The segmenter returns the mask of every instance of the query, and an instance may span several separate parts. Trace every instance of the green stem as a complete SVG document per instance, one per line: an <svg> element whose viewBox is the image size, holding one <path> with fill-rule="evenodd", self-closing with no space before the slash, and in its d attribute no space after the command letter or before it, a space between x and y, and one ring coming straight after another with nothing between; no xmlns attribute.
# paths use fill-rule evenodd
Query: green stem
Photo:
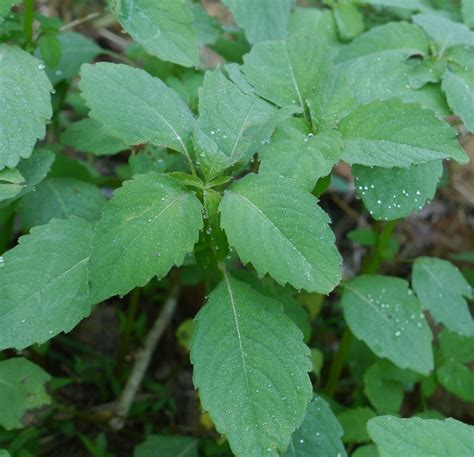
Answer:
<svg viewBox="0 0 474 457"><path fill-rule="evenodd" d="M327 383L325 389L325 393L332 398L338 385L349 351L352 340L352 334L348 326L343 333L340 344L330 367ZM395 219L383 225L376 244L367 258L361 270L361 274L374 274L379 270L387 247L397 223Z"/></svg>
<svg viewBox="0 0 474 457"><path fill-rule="evenodd" d="M133 329L133 325L135 321L138 309L140 298L141 288L137 288L132 291L130 295L129 302L128 311L123 332L120 343L118 351L117 360L116 366L114 371L117 376L121 376L125 365L125 360L128 353L131 336Z"/></svg>
<svg viewBox="0 0 474 457"><path fill-rule="evenodd" d="M24 0L24 13L23 17L24 23L24 34L27 44L31 44L33 41L33 18L34 6L35 0Z"/></svg>

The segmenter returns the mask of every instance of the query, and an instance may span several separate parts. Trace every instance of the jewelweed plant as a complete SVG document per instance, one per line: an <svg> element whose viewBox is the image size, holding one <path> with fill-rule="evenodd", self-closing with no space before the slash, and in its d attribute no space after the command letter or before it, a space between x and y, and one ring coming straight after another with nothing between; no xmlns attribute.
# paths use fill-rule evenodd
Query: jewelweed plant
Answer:
<svg viewBox="0 0 474 457"><path fill-rule="evenodd" d="M194 321L184 322L192 336L189 347L195 388L209 426L198 433L165 433L152 423L130 437L135 456L233 455L241 457L474 456L474 430L462 417L448 418L426 406L438 388L465 402L474 402L474 325L468 304L473 292L467 279L450 260L427 256L405 260L398 254L397 222L421 210L449 180L449 162L468 163L468 157L457 139L474 131L474 2L470 0L330 0L296 3L291 0L224 0L220 3L182 0L114 0L89 16L67 21L47 13L32 0L0 2L0 351L0 456L55 455L48 445L58 431L79 439L91 455L132 455L107 450L108 429L127 431L127 418L153 351L177 307L182 307L185 284L198 284L206 298ZM51 431L55 416L72 412L55 398L62 385L77 382L46 373L48 354L63 337L99 307L130 294L130 310L124 319L118 366L111 381L113 406L95 417L100 435L95 439L67 426ZM139 320L140 301L149 289L160 292L161 314L154 325L144 324L144 348L130 371L127 345ZM365 222L336 241L328 211L327 195L352 192L350 175L359 201L340 204ZM354 269L350 251L338 252L344 243L367 253ZM101 33L98 41L78 32L92 22ZM323 350L318 331L331 336L333 350ZM115 19L135 43L112 32ZM472 253L458 254L460 264L472 263ZM186 300L200 306L196 287ZM113 44L127 44L122 53L107 43L111 35ZM344 179L334 169L350 170ZM403 399L417 397L407 409Z"/></svg>

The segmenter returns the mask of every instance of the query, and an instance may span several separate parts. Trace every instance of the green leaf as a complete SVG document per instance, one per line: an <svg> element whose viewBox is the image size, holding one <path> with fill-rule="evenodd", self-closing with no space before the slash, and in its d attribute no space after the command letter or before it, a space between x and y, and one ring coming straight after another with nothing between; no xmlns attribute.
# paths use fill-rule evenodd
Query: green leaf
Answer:
<svg viewBox="0 0 474 457"><path fill-rule="evenodd" d="M47 33L41 36L39 40L39 47L41 52L41 56L47 66L51 69L56 69L61 61L62 49L61 42L58 37L58 34L54 32L55 33Z"/></svg>
<svg viewBox="0 0 474 457"><path fill-rule="evenodd" d="M0 425L8 430L19 428L26 426L25 420L28 413L51 403L51 399L48 395L45 389L45 384L51 380L51 376L41 368L23 357L18 357L0 361L0 406L2 413L0 416Z"/></svg>
<svg viewBox="0 0 474 457"><path fill-rule="evenodd" d="M211 137L212 136L203 132L200 127L196 125L193 136L193 144L196 156L196 161L203 173L207 182L218 176L223 171L232 166L235 159L232 158L221 151L216 143ZM225 133L224 136L228 137Z"/></svg>
<svg viewBox="0 0 474 457"><path fill-rule="evenodd" d="M135 145L149 142L153 144L168 147L189 155L187 147L193 130L194 120L192 113L176 92L169 88L159 79L151 76L143 70L120 64L100 63L93 65L86 64L82 67L80 87L87 104L91 110L90 116L103 125L103 131L121 140L127 145Z"/></svg>
<svg viewBox="0 0 474 457"><path fill-rule="evenodd" d="M209 412L219 432L226 435L234 454L239 457L259 457L285 450L294 431L302 422L312 393L312 388L307 372L311 370L310 351L303 343L302 334L293 323L282 311L279 303L253 290L246 284L231 278L225 273L224 281L210 294L208 302L196 316L197 325L192 342L191 360L194 366L194 383L200 390L200 396L203 408Z"/></svg>
<svg viewBox="0 0 474 457"><path fill-rule="evenodd" d="M174 180L164 175L152 172L142 175L137 175L115 192L113 198L105 207L102 217L97 224L93 243L90 263L92 296L95 303L114 295L124 295L137 286L144 286L155 276L164 277L173 265L181 265L186 254L192 251L203 225L201 212L202 206L193 192L188 191Z"/></svg>
<svg viewBox="0 0 474 457"><path fill-rule="evenodd" d="M293 10L290 16L288 30L289 34L299 34L301 33L318 36L318 38L327 42L330 47L330 53L334 54L341 45L339 39L337 27L335 21L334 16L330 10L323 10L316 8L298 7L297 5Z"/></svg>
<svg viewBox="0 0 474 457"><path fill-rule="evenodd" d="M377 275L362 275L346 283L342 299L342 304L346 321L348 325L357 338L362 339L377 356L387 358L401 368L407 368L422 374L427 374L433 369L433 356L431 344L432 336L430 329L421 311L421 305L408 287L408 283L402 279L393 277Z"/></svg>
<svg viewBox="0 0 474 457"><path fill-rule="evenodd" d="M200 44L205 45L211 45L215 43L221 31L220 25L216 18L208 15L205 9L198 3L189 3L192 12L194 17L194 24L196 31L198 40Z"/></svg>
<svg viewBox="0 0 474 457"><path fill-rule="evenodd" d="M390 8L394 8L405 9L412 11L421 11L430 10L431 6L428 0L354 0L358 3L367 4L377 6L382 6Z"/></svg>
<svg viewBox="0 0 474 457"><path fill-rule="evenodd" d="M404 396L404 390L402 385L398 382L391 379L387 379L384 375L383 365L377 362L367 369L364 375L364 393L378 413L385 414L398 413L402 404Z"/></svg>
<svg viewBox="0 0 474 457"><path fill-rule="evenodd" d="M78 74L82 64L90 62L102 52L102 48L94 41L80 33L72 32L65 32L58 35L62 50L61 59L57 67L52 70L46 67L46 72L53 84L72 78ZM41 53L34 53L41 57Z"/></svg>
<svg viewBox="0 0 474 457"><path fill-rule="evenodd" d="M144 47L147 52L163 60L173 62L185 66L197 66L199 62L199 55L197 34L194 25L194 16L187 0L161 0L157 2L153 0L113 0L116 8L115 12L118 20L135 41Z"/></svg>
<svg viewBox="0 0 474 457"><path fill-rule="evenodd" d="M18 245L3 254L0 271L0 282L3 286L0 290L0 349L12 348L21 349L35 343L41 344L61 332L68 332L80 321L90 313L88 261L90 254L92 235L92 228L88 222L74 217L66 220L52 220L49 224L32 229L29 235L21 237Z"/></svg>
<svg viewBox="0 0 474 457"><path fill-rule="evenodd" d="M413 287L424 308L428 310L436 322L442 323L450 330L465 336L474 336L474 323L470 313L468 305L465 298L472 298L472 289L460 271L452 264L445 260L428 257L420 257L414 263L412 275Z"/></svg>
<svg viewBox="0 0 474 457"><path fill-rule="evenodd" d="M0 44L0 98L2 102L2 108L0 112L0 170L6 167L12 168L16 167L21 158L29 158L37 139L44 138L47 120L51 118L52 114L50 95L52 87L44 71L44 66L40 61L18 47Z"/></svg>
<svg viewBox="0 0 474 457"><path fill-rule="evenodd" d="M413 164L428 162L437 159L453 158L460 163L467 163L468 158L456 141L456 132L445 123L436 117L431 111L423 109L418 104L406 104L397 99L389 99L384 101L375 101L357 108L341 121L339 129L343 139L342 159L349 163L390 168L395 167L408 167Z"/></svg>
<svg viewBox="0 0 474 457"><path fill-rule="evenodd" d="M449 113L449 108L439 85L429 84L417 90L413 89L409 83L409 75L413 68L414 62L406 61L396 53L382 52L375 56L370 54L343 62L337 66L337 72L345 77L346 82L359 104L364 104L374 101L395 98L401 98L405 103L418 102L423 106L436 112L440 118Z"/></svg>
<svg viewBox="0 0 474 457"><path fill-rule="evenodd" d="M25 181L25 184L22 190L15 199L23 196L35 190L37 185L45 178L51 167L55 159L55 156L53 152L47 149L35 149L32 154L28 159L24 159L20 161L17 167L18 170L22 175Z"/></svg>
<svg viewBox="0 0 474 457"><path fill-rule="evenodd" d="M366 208L375 219L382 220L393 220L407 216L416 210L421 209L426 201L433 198L437 188L437 184L443 172L442 161L432 161L418 165L413 165L408 168L394 168L368 167L357 165L352 166L352 172L355 177L355 185L357 193L362 199Z"/></svg>
<svg viewBox="0 0 474 457"><path fill-rule="evenodd" d="M342 426L344 431L343 440L346 443L362 443L370 441L367 431L367 422L376 416L373 410L367 407L358 407L356 408L348 409L336 415L338 420Z"/></svg>
<svg viewBox="0 0 474 457"><path fill-rule="evenodd" d="M382 416L370 420L368 424L368 432L377 445L381 457L394 457L407 456L426 457L469 456L474 454L474 427L468 425L451 418L444 420L424 420L419 418L403 419L390 416Z"/></svg>
<svg viewBox="0 0 474 457"><path fill-rule="evenodd" d="M460 363L452 358L450 358L442 363L436 370L436 376L439 383L449 392L455 395L464 401L469 402L474 402L474 391L473 387L474 383L474 372L467 366Z"/></svg>
<svg viewBox="0 0 474 457"><path fill-rule="evenodd" d="M8 451L3 449L0 449L0 457L10 457L10 455Z"/></svg>
<svg viewBox="0 0 474 457"><path fill-rule="evenodd" d="M334 235L328 226L329 219L326 213L319 208L316 198L303 190L291 179L264 174L260 175L249 175L232 185L226 192L220 206L221 224L227 234L229 245L235 248L243 263L251 262L260 275L268 273L280 284L288 283L297 289L304 289L311 292L329 293L339 282L341 275L340 266L341 258L334 244Z"/></svg>
<svg viewBox="0 0 474 457"><path fill-rule="evenodd" d="M355 5L350 3L338 3L333 11L340 37L344 41L352 40L363 32L365 28L363 15Z"/></svg>
<svg viewBox="0 0 474 457"><path fill-rule="evenodd" d="M93 154L97 156L112 155L128 148L122 141L103 132L101 124L93 119L86 118L69 125L64 131L61 136L61 142L81 152L85 152Z"/></svg>
<svg viewBox="0 0 474 457"><path fill-rule="evenodd" d="M446 61L443 59L439 60L433 56L430 56L420 61L411 70L408 75L408 79L410 86L414 89L419 89L430 83L439 83L446 67Z"/></svg>
<svg viewBox="0 0 474 457"><path fill-rule="evenodd" d="M133 456L136 457L154 457L158 456L163 457L198 457L198 446L199 442L196 439L184 436L156 435L150 435L146 440L135 448Z"/></svg>
<svg viewBox="0 0 474 457"><path fill-rule="evenodd" d="M351 456L352 457L379 457L379 454L375 445L371 444L367 445L364 445L357 448Z"/></svg>
<svg viewBox="0 0 474 457"><path fill-rule="evenodd" d="M20 172L16 169L6 168L0 171L0 202L4 200L11 199L18 195L21 191L24 185L24 179Z"/></svg>
<svg viewBox="0 0 474 457"><path fill-rule="evenodd" d="M466 25L472 29L473 27L474 29L474 3L470 0L461 0L461 9L463 20L463 21Z"/></svg>
<svg viewBox="0 0 474 457"><path fill-rule="evenodd" d="M223 2L231 11L235 21L238 26L244 29L246 37L249 43L254 44L261 41L284 39L287 34L288 20L293 0L223 0Z"/></svg>
<svg viewBox="0 0 474 457"><path fill-rule="evenodd" d="M439 14L434 13L424 13L413 16L413 21L422 28L423 28L429 37L437 44L441 51L441 54L447 49L453 46L460 45L474 47L474 32L470 30L467 26L461 23L455 22Z"/></svg>
<svg viewBox="0 0 474 457"><path fill-rule="evenodd" d="M243 159L249 160L263 142L268 141L274 128L273 121L278 121L278 112L269 104L255 96L245 93L222 74L220 70L206 73L203 87L200 92L199 107L200 116L198 122L200 128L209 138L199 137L194 139L200 154L198 158L203 163L206 174L210 176L217 173L227 166ZM206 149L205 156L200 155Z"/></svg>
<svg viewBox="0 0 474 457"><path fill-rule="evenodd" d="M449 331L444 329L438 334L441 355L443 359L447 359L451 358L462 363L469 363L474 361L474 336L466 337Z"/></svg>
<svg viewBox="0 0 474 457"><path fill-rule="evenodd" d="M340 52L337 55L336 62L338 63L361 57L370 55L375 58L381 54L385 56L389 54L405 59L414 55L427 55L429 51L428 42L426 36L420 28L412 24L403 21L399 22L392 22L374 27L353 40L350 44L341 48Z"/></svg>
<svg viewBox="0 0 474 457"><path fill-rule="evenodd" d="M305 101L311 95L320 72L330 57L324 52L328 49L317 40L310 39L306 34L293 34L285 41L269 41L256 44L252 49L250 53L244 56L244 62L242 69L247 79L254 87L258 95L282 107L289 106L297 106L302 113L305 108Z"/></svg>
<svg viewBox="0 0 474 457"><path fill-rule="evenodd" d="M312 191L318 179L329 174L334 164L339 161L341 145L340 136L337 131L331 130L323 131L315 135L310 131L306 123L301 119L294 118L277 128L269 143L264 145L259 153L260 163L259 172L285 176L289 178L294 178L305 190Z"/></svg>
<svg viewBox="0 0 474 457"><path fill-rule="evenodd" d="M474 73L473 69L456 69L447 69L442 76L442 89L445 93L449 105L453 111L453 113L459 116L468 130L474 133Z"/></svg>
<svg viewBox="0 0 474 457"><path fill-rule="evenodd" d="M300 427L293 434L288 448L282 455L282 457L312 457L317 455L346 457L347 453L341 440L344 431L331 410L327 402L316 394L308 407L304 420Z"/></svg>
<svg viewBox="0 0 474 457"><path fill-rule="evenodd" d="M51 178L45 180L37 187L36 191L29 194L21 199L19 209L22 225L25 229L29 229L35 226L46 224L53 218L64 219L74 216L90 221L94 221L100 218L101 213L106 201L97 187L93 185L79 180L68 178Z"/></svg>
<svg viewBox="0 0 474 457"><path fill-rule="evenodd" d="M0 17L2 17L7 16L10 12L11 8L21 2L21 0L2 0L0 3Z"/></svg>

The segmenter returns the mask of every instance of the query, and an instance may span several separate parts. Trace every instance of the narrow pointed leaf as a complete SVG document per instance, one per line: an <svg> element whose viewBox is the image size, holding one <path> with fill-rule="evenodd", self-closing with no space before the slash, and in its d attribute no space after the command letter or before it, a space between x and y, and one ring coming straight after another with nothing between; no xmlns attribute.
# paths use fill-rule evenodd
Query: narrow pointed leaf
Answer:
<svg viewBox="0 0 474 457"><path fill-rule="evenodd" d="M116 191L110 202L106 205L103 214L96 227L90 264L93 302L98 302L114 295L124 295L137 286L144 286L155 276L164 277L172 266L181 264L186 254L192 251L203 225L201 212L202 206L193 192L188 191L174 180L166 176L151 172L143 175L137 175Z"/></svg>
<svg viewBox="0 0 474 457"><path fill-rule="evenodd" d="M2 107L0 111L0 170L6 167L13 168L18 164L21 158L28 158L31 154L36 141L44 137L46 129L46 122L52 117L52 110L50 98L52 87L44 71L45 66L37 59L18 47L0 44L0 98Z"/></svg>
<svg viewBox="0 0 474 457"><path fill-rule="evenodd" d="M408 368L418 373L428 374L433 367L433 356L431 344L432 336L430 329L421 311L421 304L409 289L406 281L398 278L378 275L362 275L346 283L342 300L344 315L348 325L357 338L362 339L377 356L387 358L401 368Z"/></svg>
<svg viewBox="0 0 474 457"><path fill-rule="evenodd" d="M344 143L342 158L349 163L357 163L363 165L387 167L407 167L413 164L429 162L430 160L452 158L461 163L466 163L468 158L456 141L456 132L445 123L439 119L430 111L423 109L418 104L406 104L397 99L390 99L383 101L375 101L357 108L341 121L339 129Z"/></svg>
<svg viewBox="0 0 474 457"><path fill-rule="evenodd" d="M279 303L253 290L250 286L227 276L211 294L209 300L196 317L196 327L192 342L191 360L194 366L194 383L200 390L200 397L204 409L209 412L219 432L226 435L236 457L262 457L286 449L293 431L301 424L312 393L311 385L307 372L311 370L310 351L303 343L303 336L294 324L282 311Z"/></svg>
<svg viewBox="0 0 474 457"><path fill-rule="evenodd" d="M243 263L251 262L260 275L268 273L281 284L289 283L295 288L315 292L328 293L339 283L341 275L340 268L341 259L334 243L334 235L328 225L329 219L326 213L318 206L316 198L302 189L291 179L282 177L276 178L269 174L249 175L237 182L227 190L220 206L221 224L227 234L229 245L235 248Z"/></svg>
<svg viewBox="0 0 474 457"><path fill-rule="evenodd" d="M0 349L11 348L22 349L34 343L41 344L61 332L68 332L80 321L90 313L88 260L90 255L92 236L92 229L89 223L79 218L72 218L64 220L53 220L48 224L34 228L29 235L21 237L18 246L4 253L0 267Z"/></svg>

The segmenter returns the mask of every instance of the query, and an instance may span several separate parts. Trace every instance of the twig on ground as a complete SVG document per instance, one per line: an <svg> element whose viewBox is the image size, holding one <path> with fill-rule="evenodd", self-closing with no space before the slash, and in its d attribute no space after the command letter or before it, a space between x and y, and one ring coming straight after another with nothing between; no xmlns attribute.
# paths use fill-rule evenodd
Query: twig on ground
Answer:
<svg viewBox="0 0 474 457"><path fill-rule="evenodd" d="M125 387L120 396L114 408L114 416L109 422L110 427L115 430L119 430L123 428L128 414L142 382L147 369L149 365L154 351L164 331L168 325L176 308L179 290L176 284L174 285L159 315L148 334L143 348L137 357L131 373Z"/></svg>

